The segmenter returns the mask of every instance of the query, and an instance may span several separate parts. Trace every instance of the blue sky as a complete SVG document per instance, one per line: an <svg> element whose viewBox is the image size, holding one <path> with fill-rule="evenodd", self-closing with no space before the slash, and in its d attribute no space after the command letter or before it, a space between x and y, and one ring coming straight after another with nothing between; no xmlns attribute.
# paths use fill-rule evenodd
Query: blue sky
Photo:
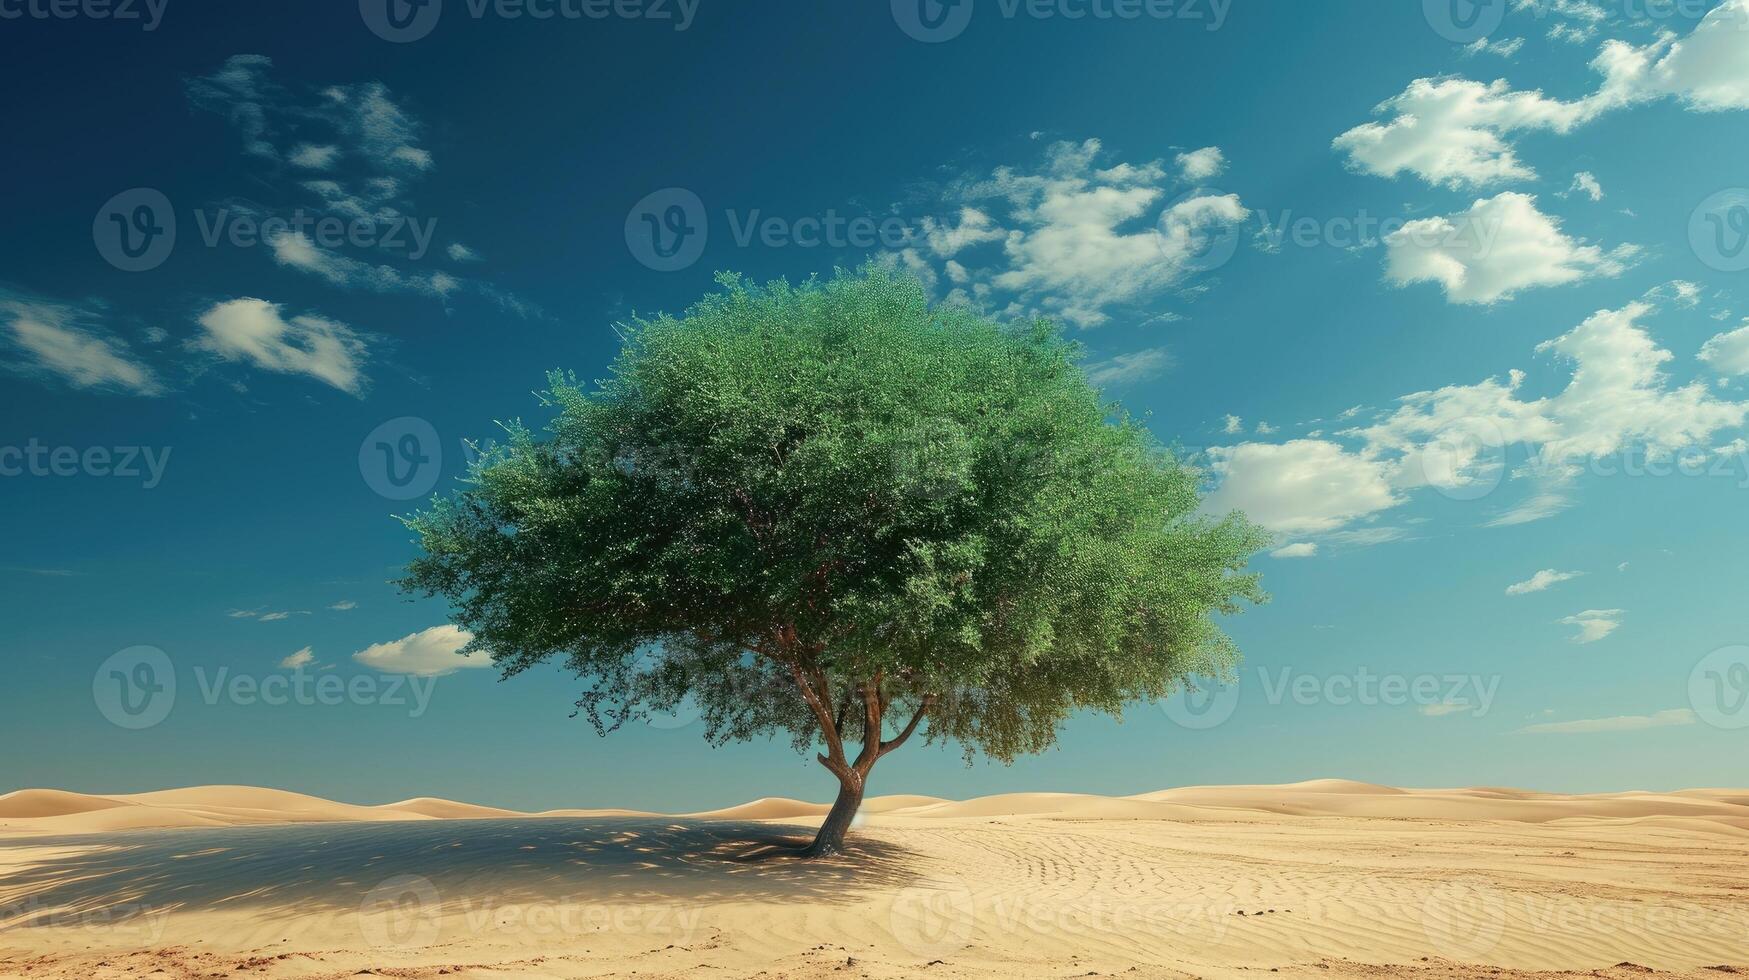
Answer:
<svg viewBox="0 0 1749 980"><path fill-rule="evenodd" d="M6 688L0 784L119 793L202 783L266 784L365 803L429 794L523 807L617 805L687 810L768 794L824 798L829 778L778 742L709 750L687 718L602 739L569 712L581 684L553 670L508 680L460 659L441 604L403 599L387 582L413 548L394 518L461 473L467 439L491 438L496 419L543 420L532 392L553 367L599 375L629 314L683 308L722 270L795 279L872 259L913 268L943 301L1058 317L1088 346L1090 376L1167 440L1204 453L1217 507L1240 506L1278 531L1279 546L1255 560L1275 601L1227 624L1248 656L1237 689L1209 699L1073 720L1055 751L1001 768L914 746L882 763L873 791L965 796L1027 788L1132 794L1171 785L1343 776L1406 785L1514 784L1570 791L1739 784L1749 733L1749 617L1741 598L1749 376L1749 3L1558 0L1365 4L896 1L892 4L469 3L261 7L172 1L113 10L0 2L6 219L0 238L0 645Z"/></svg>

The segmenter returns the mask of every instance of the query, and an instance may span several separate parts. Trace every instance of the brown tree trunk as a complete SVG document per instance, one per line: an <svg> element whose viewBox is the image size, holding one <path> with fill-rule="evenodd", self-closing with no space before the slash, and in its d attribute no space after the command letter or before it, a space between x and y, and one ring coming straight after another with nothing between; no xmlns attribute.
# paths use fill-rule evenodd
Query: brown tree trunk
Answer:
<svg viewBox="0 0 1749 980"><path fill-rule="evenodd" d="M862 801L865 787L862 778L853 773L851 779L843 780L837 797L820 828L814 841L803 853L805 857L821 857L842 854L844 845L844 837Z"/></svg>

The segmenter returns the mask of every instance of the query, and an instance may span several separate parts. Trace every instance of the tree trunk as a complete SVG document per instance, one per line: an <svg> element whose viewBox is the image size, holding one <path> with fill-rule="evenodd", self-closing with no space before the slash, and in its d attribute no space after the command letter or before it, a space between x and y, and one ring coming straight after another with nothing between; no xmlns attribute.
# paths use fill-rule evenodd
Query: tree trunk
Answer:
<svg viewBox="0 0 1749 980"><path fill-rule="evenodd" d="M861 778L853 776L854 781L842 780L839 793L812 843L803 853L805 857L821 857L842 854L845 835L862 802L865 784Z"/></svg>

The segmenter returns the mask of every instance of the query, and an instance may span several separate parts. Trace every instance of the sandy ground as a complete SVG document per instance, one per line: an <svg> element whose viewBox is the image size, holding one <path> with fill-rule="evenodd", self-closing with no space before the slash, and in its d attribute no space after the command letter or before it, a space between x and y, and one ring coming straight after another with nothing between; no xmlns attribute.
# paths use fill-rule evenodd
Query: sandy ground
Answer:
<svg viewBox="0 0 1749 980"><path fill-rule="evenodd" d="M117 798L29 790L0 797L0 978L35 978L646 977L884 978L1179 977L1726 977L1749 972L1749 791L1705 790L1572 797L1504 789L1400 790L1336 780L1282 786L1200 787L1122 798L1025 793L954 802L917 797L879 797L855 834L857 854L818 863L771 856L772 842L801 837L822 807L780 799L682 818L601 810L528 815L431 799L364 808L269 790L218 786Z"/></svg>

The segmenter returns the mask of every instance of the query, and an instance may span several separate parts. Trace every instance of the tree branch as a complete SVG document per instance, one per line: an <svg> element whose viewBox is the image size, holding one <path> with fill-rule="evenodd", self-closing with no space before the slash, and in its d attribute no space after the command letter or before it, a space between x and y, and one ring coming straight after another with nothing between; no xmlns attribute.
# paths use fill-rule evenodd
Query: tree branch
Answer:
<svg viewBox="0 0 1749 980"><path fill-rule="evenodd" d="M881 757L899 747L913 734L922 719L936 701L934 695L927 695L917 710L901 732L891 740L881 743L876 756L877 760Z"/></svg>
<svg viewBox="0 0 1749 980"><path fill-rule="evenodd" d="M879 690L883 675L877 671L874 677L860 686L864 705L863 745L855 763L855 768L865 775L879 757L881 738L882 706Z"/></svg>

